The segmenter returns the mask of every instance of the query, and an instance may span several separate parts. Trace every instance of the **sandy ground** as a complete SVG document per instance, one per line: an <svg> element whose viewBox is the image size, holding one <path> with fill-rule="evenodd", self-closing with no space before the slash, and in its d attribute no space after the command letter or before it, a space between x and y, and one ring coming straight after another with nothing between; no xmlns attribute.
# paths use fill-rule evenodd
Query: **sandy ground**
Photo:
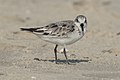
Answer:
<svg viewBox="0 0 120 80"><path fill-rule="evenodd" d="M0 80L120 80L120 0L0 0ZM79 41L72 45L66 47L69 51L67 54L70 62L71 64L69 65L65 63L65 59L63 54L61 53L58 54L59 58L59 63L61 64L55 64L54 57L53 49L55 45L41 40L33 34L25 32L22 32L18 29L21 27L31 27L42 26L49 23L68 19L73 19L80 14L84 14L88 19L88 31L84 37Z"/></svg>

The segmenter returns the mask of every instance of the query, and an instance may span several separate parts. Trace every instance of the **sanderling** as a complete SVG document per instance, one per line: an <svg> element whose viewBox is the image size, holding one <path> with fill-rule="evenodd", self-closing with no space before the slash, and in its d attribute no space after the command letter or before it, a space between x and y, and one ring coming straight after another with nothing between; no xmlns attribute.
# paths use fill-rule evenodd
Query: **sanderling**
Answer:
<svg viewBox="0 0 120 80"><path fill-rule="evenodd" d="M23 31L27 31L31 32L39 37L43 40L48 42L56 44L55 49L54 47L55 58L56 64L57 62L57 49L58 45L60 45L64 47L63 50L64 56L65 54L66 62L69 63L66 53L66 45L69 45L81 39L84 35L86 31L87 25L87 19L86 17L82 15L78 15L75 19L76 20L69 20L61 21L54 23L52 23L48 25L42 27L32 28L19 28Z"/></svg>

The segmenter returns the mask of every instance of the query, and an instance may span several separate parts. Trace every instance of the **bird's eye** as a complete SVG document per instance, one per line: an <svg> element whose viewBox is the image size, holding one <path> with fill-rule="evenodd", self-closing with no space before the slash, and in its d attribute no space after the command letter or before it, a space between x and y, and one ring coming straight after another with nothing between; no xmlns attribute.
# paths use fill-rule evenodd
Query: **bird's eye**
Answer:
<svg viewBox="0 0 120 80"><path fill-rule="evenodd" d="M76 18L76 22L79 22L78 18L77 20Z"/></svg>

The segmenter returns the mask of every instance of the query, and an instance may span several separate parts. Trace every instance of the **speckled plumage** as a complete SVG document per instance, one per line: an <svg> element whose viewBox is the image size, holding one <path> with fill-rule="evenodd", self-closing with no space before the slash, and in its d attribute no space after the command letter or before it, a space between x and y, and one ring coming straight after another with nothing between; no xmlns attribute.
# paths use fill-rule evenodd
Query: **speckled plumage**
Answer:
<svg viewBox="0 0 120 80"><path fill-rule="evenodd" d="M43 40L53 43L57 45L61 45L65 47L65 46L73 43L77 41L83 37L86 31L87 25L87 20L85 16L81 15L78 16L74 19L76 20L71 20L61 21L53 23L47 25L42 27L32 28L21 28L22 31L27 31L31 32L39 37Z"/></svg>

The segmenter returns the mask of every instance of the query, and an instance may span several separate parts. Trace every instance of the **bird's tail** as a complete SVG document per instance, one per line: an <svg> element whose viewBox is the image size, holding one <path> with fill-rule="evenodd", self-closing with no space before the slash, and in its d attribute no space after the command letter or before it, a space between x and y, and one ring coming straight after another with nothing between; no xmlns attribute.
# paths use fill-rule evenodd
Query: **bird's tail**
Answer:
<svg viewBox="0 0 120 80"><path fill-rule="evenodd" d="M22 32L23 31L27 31L32 32L38 29L36 28L20 28Z"/></svg>

